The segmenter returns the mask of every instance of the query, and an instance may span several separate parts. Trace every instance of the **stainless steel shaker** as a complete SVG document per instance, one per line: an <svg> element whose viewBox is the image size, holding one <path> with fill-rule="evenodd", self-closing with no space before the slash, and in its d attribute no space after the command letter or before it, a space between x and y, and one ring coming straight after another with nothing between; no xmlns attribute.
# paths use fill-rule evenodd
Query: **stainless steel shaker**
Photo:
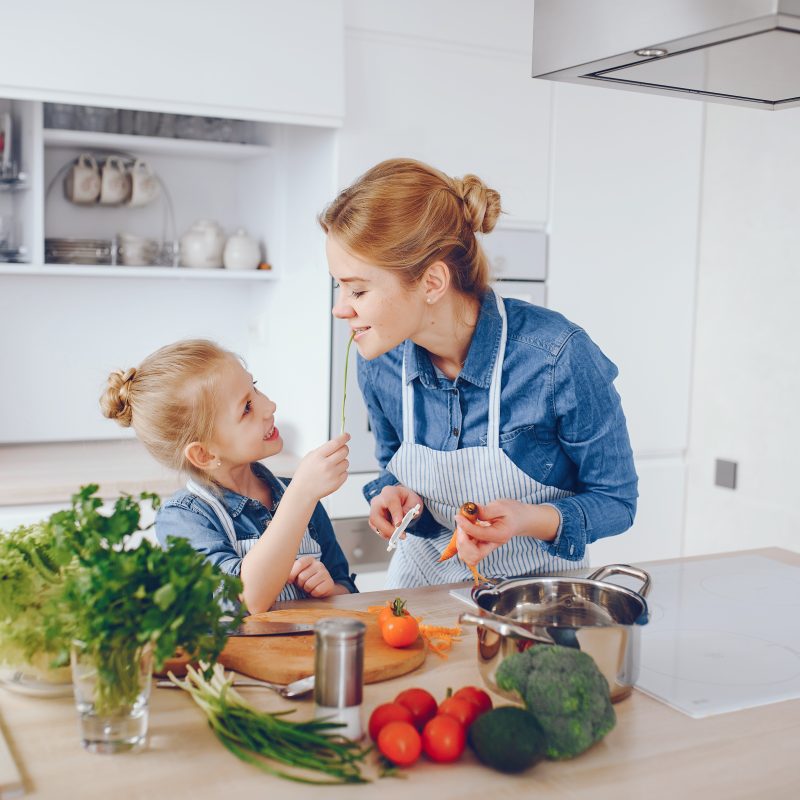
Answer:
<svg viewBox="0 0 800 800"><path fill-rule="evenodd" d="M344 724L337 732L356 741L364 736L362 713L365 624L357 619L344 617L328 617L319 620L315 625L315 717L326 717Z"/></svg>

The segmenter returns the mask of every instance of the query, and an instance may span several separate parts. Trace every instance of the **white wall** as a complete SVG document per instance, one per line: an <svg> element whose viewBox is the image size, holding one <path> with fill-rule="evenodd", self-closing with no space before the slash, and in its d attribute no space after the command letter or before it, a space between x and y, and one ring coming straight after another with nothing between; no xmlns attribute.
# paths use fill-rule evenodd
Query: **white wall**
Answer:
<svg viewBox="0 0 800 800"><path fill-rule="evenodd" d="M622 397L640 480L637 518L632 529L623 535L600 541L589 549L594 564L681 556L686 454L688 443L689 404L703 120L701 104L645 94L559 84L555 88L554 110L548 304L581 325L619 368L618 389Z"/></svg>
<svg viewBox="0 0 800 800"><path fill-rule="evenodd" d="M765 546L780 546L800 551L800 506L797 501L796 456L800 447L800 416L797 411L800 388L800 285L798 203L800 164L796 154L800 109L765 112L719 105L708 105L703 184L702 219L686 518L686 554L691 554ZM734 491L714 486L714 462L718 457L739 462L738 486Z"/></svg>

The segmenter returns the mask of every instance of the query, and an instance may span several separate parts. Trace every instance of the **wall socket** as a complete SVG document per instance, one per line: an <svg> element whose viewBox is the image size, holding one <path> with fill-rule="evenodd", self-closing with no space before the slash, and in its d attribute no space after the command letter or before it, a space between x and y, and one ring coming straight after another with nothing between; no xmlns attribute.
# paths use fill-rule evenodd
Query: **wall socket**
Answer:
<svg viewBox="0 0 800 800"><path fill-rule="evenodd" d="M735 489L737 481L737 472L738 462L732 461L717 459L715 463L715 485L725 488Z"/></svg>

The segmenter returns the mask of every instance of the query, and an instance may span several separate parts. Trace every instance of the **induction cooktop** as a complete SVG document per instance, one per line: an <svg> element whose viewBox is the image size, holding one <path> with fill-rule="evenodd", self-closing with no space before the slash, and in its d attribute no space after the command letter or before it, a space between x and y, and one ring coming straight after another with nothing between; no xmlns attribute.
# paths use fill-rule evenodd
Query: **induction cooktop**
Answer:
<svg viewBox="0 0 800 800"><path fill-rule="evenodd" d="M681 563L642 565L651 575L652 587L647 598L650 614L649 623L641 628L641 653L640 672L636 688L693 718L700 718L800 697L800 568L761 556L744 554L724 557L710 557ZM451 595L472 606L469 587L450 591ZM617 575L612 580L635 590L638 586Z"/></svg>

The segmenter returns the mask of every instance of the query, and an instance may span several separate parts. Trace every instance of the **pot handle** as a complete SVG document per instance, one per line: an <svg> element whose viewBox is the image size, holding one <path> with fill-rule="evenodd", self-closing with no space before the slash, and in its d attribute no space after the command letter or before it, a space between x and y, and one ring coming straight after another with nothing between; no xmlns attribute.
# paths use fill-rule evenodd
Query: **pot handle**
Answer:
<svg viewBox="0 0 800 800"><path fill-rule="evenodd" d="M461 613L459 617L459 623L472 624L487 629L501 636L513 636L538 642L542 644L554 645L555 641L547 633L537 634L501 616L482 611L479 615L467 612Z"/></svg>
<svg viewBox="0 0 800 800"><path fill-rule="evenodd" d="M588 576L588 580L592 580L601 581L612 575L619 574L626 575L630 577L636 578L642 581L642 585L638 592L641 597L646 597L650 589L651 583L650 575L646 571L629 565L621 564L612 564L600 568Z"/></svg>

